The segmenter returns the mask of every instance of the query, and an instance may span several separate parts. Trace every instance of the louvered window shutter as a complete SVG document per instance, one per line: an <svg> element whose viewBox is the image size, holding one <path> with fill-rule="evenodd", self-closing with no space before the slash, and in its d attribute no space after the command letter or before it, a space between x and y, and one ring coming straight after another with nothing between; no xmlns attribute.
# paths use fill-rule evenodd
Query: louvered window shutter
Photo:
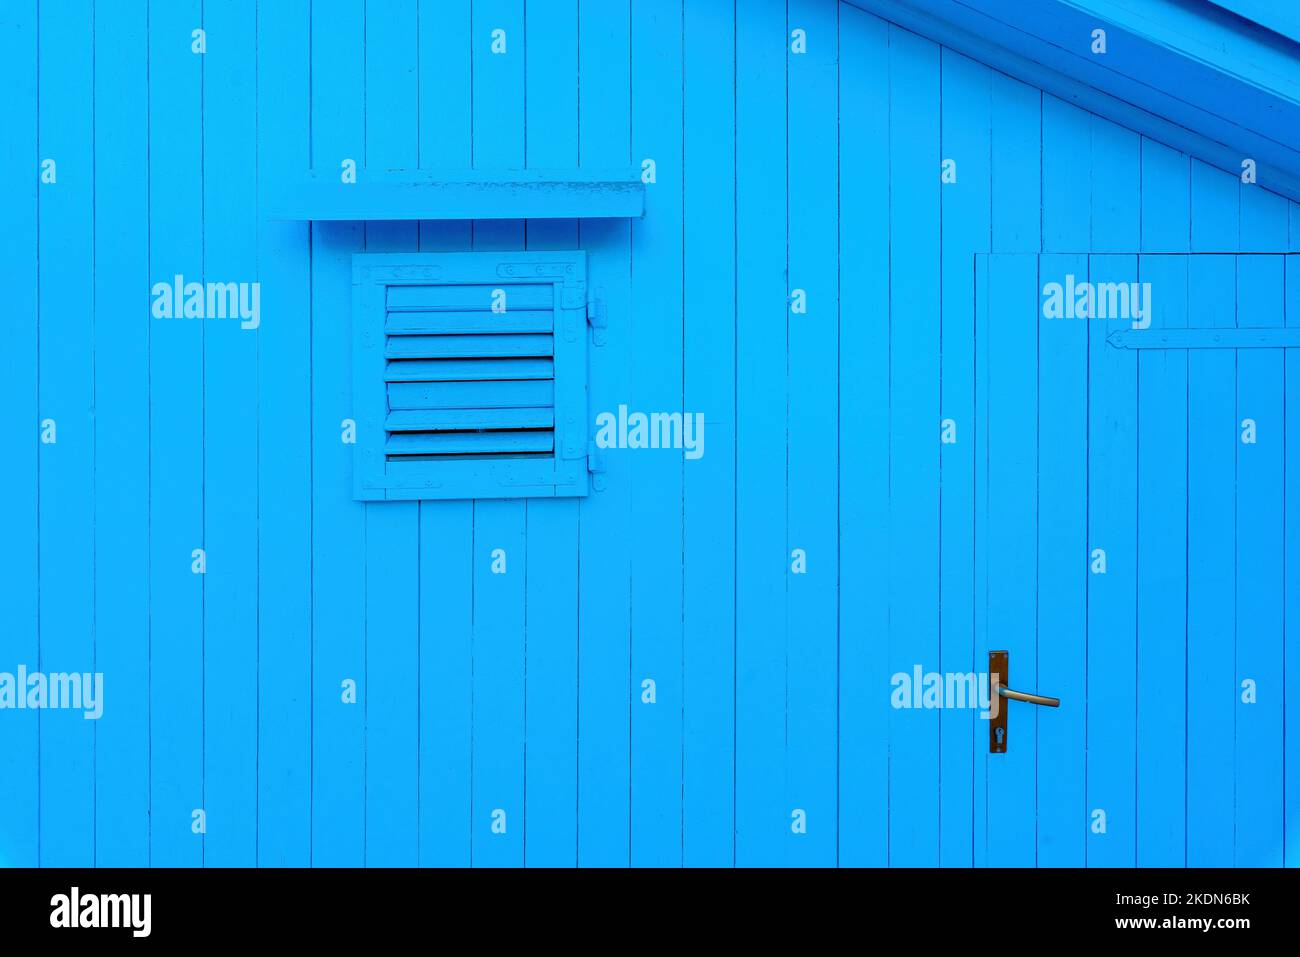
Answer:
<svg viewBox="0 0 1300 957"><path fill-rule="evenodd" d="M514 253L358 254L353 256L354 403L357 432L354 459L354 497L365 500L449 499L587 495L588 491L587 300L583 251Z"/></svg>

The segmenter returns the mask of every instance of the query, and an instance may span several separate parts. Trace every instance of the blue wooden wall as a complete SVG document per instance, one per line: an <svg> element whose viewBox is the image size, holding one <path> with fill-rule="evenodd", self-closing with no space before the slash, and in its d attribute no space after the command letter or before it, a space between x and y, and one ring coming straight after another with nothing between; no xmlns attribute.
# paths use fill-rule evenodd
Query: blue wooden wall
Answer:
<svg viewBox="0 0 1300 957"><path fill-rule="evenodd" d="M274 0L8 0L0 14L1 277L10 305L0 350L1 670L103 671L106 713L0 710L0 863L15 865L863 865L1300 863L1299 649L1297 471L1281 464L1300 453L1300 356L1206 351L1177 362L1130 356L1141 368L1077 402L1089 333L1063 328L1059 344L1014 340L995 359L1041 472L978 456L974 260L980 252L1052 254L1063 268L1092 253L1300 250L1300 208L863 12L833 0ZM350 417L350 256L354 251L485 250L584 248L611 321L607 344L591 348L591 410L703 411L707 452L610 451L606 488L584 499L356 503L341 422ZM307 168L633 167L656 162L643 220L303 223L266 222L258 203L283 175ZM892 673L984 670L985 636L1019 628L1037 636L1013 667L1066 707L1018 720L1012 762L986 754L976 712L891 709ZM178 274L195 281L260 281L262 323L151 318L149 288ZM1141 557L1159 610L1088 587L1084 545L1095 533ZM1285 295L1287 325L1300 325L1294 262L1282 286L1209 265L1186 276L1190 291L1239 289L1238 310L1280 307L1250 299ZM1273 457L1243 471L1213 430L1236 431L1231 397L1269 409ZM1268 679L1255 711L1238 704L1239 669ZM1151 428L1151 410L1188 419L1182 432ZM1098 800L1108 807L1107 840L1088 830ZM1170 497L1139 510L1138 481ZM943 418L957 423L957 443L938 442ZM940 183L941 160L957 161L957 182ZM506 550L507 574L491 573L492 550Z"/></svg>

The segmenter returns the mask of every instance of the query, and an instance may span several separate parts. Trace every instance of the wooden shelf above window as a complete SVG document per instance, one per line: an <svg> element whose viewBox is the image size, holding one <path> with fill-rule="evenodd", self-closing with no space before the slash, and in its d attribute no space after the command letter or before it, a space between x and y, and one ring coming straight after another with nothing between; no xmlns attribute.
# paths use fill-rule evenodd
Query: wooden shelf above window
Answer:
<svg viewBox="0 0 1300 957"><path fill-rule="evenodd" d="M636 170L528 170L448 172L440 171L394 171L374 172L358 168L356 183L342 183L340 172L316 173L274 185L262 194L262 208L266 219L299 221L438 220L554 218L640 218L644 212L644 186Z"/></svg>

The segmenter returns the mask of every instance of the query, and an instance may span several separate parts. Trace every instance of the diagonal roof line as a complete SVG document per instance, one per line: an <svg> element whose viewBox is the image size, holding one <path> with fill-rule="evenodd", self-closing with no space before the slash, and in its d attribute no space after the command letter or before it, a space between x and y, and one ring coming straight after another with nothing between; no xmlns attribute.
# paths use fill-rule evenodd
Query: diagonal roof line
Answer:
<svg viewBox="0 0 1300 957"><path fill-rule="evenodd" d="M1246 159L1255 161L1258 185L1300 202L1300 45L1204 0L971 0L845 0L854 5L1073 104L1239 177ZM1094 30L1105 30L1105 52L1093 52Z"/></svg>

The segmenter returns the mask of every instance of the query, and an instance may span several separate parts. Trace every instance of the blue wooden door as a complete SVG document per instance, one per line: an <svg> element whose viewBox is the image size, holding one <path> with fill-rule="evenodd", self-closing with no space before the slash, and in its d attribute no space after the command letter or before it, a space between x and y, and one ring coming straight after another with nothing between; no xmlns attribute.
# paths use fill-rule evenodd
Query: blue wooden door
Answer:
<svg viewBox="0 0 1300 957"><path fill-rule="evenodd" d="M1057 711L1011 701L1006 754L989 754L987 727L976 722L975 860L990 865L1280 865L1297 859L1295 769L1284 764L1284 729L1295 714L1296 694L1287 695L1286 660L1295 661L1300 540L1296 511L1300 430L1300 352L1286 348L1300 343L1300 257L1267 254L1095 255L994 255L977 256L975 326L976 665L986 672L989 650L1009 651L1011 687L1060 697Z"/></svg>

